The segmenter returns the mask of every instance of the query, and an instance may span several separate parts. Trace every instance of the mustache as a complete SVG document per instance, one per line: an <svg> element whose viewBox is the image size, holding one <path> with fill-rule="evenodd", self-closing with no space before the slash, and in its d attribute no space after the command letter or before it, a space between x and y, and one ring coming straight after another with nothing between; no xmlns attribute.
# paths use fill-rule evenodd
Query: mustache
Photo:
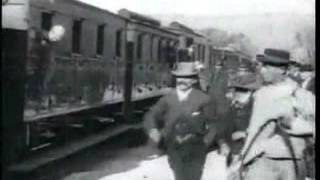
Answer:
<svg viewBox="0 0 320 180"><path fill-rule="evenodd" d="M188 85L190 83L182 82L184 81L179 81L178 80L177 85Z"/></svg>

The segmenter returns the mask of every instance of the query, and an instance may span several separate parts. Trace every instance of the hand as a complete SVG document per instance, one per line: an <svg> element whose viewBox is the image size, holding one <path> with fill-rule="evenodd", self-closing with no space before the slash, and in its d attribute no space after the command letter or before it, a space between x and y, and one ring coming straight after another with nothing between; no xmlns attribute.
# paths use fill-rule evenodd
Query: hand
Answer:
<svg viewBox="0 0 320 180"><path fill-rule="evenodd" d="M159 130L155 129L151 129L149 133L149 137L152 138L150 139L156 143L159 143L161 138L161 132L160 134Z"/></svg>
<svg viewBox="0 0 320 180"><path fill-rule="evenodd" d="M314 127L315 125L310 121L308 121L300 117L298 117L294 119L291 124L290 129L286 129L285 131L290 134L295 135L312 135L316 133L314 133L315 127Z"/></svg>
<svg viewBox="0 0 320 180"><path fill-rule="evenodd" d="M228 156L228 154L229 154L231 150L229 146L230 145L228 145L225 143L221 143L219 146L219 150L221 155Z"/></svg>
<svg viewBox="0 0 320 180"><path fill-rule="evenodd" d="M235 161L237 162L232 163L227 170L227 180L240 180L240 174L241 162L239 161Z"/></svg>

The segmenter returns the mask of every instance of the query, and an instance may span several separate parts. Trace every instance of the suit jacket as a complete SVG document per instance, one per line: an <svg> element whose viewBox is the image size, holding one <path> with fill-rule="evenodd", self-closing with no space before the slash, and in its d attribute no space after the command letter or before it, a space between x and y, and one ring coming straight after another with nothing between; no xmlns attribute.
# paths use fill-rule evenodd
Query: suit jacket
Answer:
<svg viewBox="0 0 320 180"><path fill-rule="evenodd" d="M165 140L170 138L170 134L172 134L173 127L176 123L180 116L184 115L185 116L191 116L195 113L199 112L201 116L206 117L203 111L208 102L209 98L206 94L197 89L193 89L186 100L180 102L178 99L178 96L175 90L163 97L154 105L152 107L149 112L145 114L144 121L144 125L145 129L149 130L154 128L161 129L162 135ZM199 128L193 128L196 134L200 134L204 135L206 133L203 129Z"/></svg>
<svg viewBox="0 0 320 180"><path fill-rule="evenodd" d="M230 107L230 103L226 97L226 93L228 90L228 74L225 68L223 67L222 69L218 70L217 69L212 72L209 81L209 91L208 93L210 97L211 111L211 116L215 117L215 119L225 119L225 116L228 112Z"/></svg>
<svg viewBox="0 0 320 180"><path fill-rule="evenodd" d="M208 112L208 116L210 117L209 130L207 137L209 142L210 142L214 145L216 140L220 140L229 141L231 137L231 132L233 124L234 126L233 118L230 116L232 112L231 111L230 102L225 96L228 89L228 75L227 70L224 66L220 69L214 69L211 73L209 79L209 89L208 94L210 97Z"/></svg>

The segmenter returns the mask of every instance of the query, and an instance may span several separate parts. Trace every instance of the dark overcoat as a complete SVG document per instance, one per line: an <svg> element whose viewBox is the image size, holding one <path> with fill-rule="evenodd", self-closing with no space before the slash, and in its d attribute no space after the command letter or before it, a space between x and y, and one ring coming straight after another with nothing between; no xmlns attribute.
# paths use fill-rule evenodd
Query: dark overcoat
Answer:
<svg viewBox="0 0 320 180"><path fill-rule="evenodd" d="M168 159L170 166L174 172L175 180L200 180L202 173L206 155L206 145L204 142L204 138L207 133L207 118L204 110L209 100L208 96L199 90L193 89L186 100L182 101L179 101L176 91L174 91L160 99L145 116L145 128L148 130L155 128L160 130L164 140L164 144L168 155ZM179 136L183 137L187 137L187 135L192 135L192 137L181 143L176 140Z"/></svg>
<svg viewBox="0 0 320 180"><path fill-rule="evenodd" d="M151 107L150 111L145 115L144 120L144 126L147 131L154 128L162 130L161 131L164 139L171 138L167 136L172 133L170 132L179 116L184 115L188 116L188 115L192 116L192 114L198 112L202 113L208 102L210 98L206 94L197 89L193 89L190 93L189 97L183 101L179 101L177 93L175 90L160 99L155 105ZM204 130L200 128L199 129L195 129L196 133L205 134Z"/></svg>

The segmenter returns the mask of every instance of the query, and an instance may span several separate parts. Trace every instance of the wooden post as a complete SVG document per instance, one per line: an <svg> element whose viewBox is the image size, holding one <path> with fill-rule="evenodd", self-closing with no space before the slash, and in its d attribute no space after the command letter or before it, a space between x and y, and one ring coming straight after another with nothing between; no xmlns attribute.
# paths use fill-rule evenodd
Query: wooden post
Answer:
<svg viewBox="0 0 320 180"><path fill-rule="evenodd" d="M2 155L2 163L4 168L11 163L19 159L26 147L25 142L25 134L23 118L24 98L25 78L26 76L25 71L25 67L27 59L26 52L27 54L27 31L7 29L2 29L3 34L2 49L2 77L2 94L1 92L2 99L2 113L1 117L2 129L2 140L3 144Z"/></svg>
<svg viewBox="0 0 320 180"><path fill-rule="evenodd" d="M126 122L130 122L132 119L132 110L133 108L131 100L132 96L133 73L134 51L134 33L132 30L128 30L126 34L126 54L125 71L124 90L124 99L123 110L124 118Z"/></svg>

